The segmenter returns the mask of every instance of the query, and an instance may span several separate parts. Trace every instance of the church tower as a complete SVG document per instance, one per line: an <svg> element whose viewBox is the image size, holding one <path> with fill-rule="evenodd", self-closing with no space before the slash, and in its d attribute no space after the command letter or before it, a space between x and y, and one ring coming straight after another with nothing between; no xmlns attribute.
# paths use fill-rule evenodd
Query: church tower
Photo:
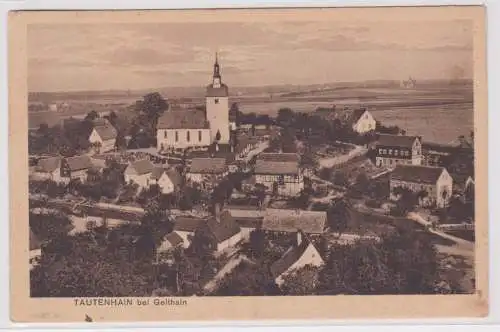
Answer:
<svg viewBox="0 0 500 332"><path fill-rule="evenodd" d="M218 58L216 53L215 61L213 71L212 83L207 86L206 95L206 110L207 120L210 124L211 142L217 141L221 144L229 144L230 138L229 107L229 98L228 87L222 82Z"/></svg>

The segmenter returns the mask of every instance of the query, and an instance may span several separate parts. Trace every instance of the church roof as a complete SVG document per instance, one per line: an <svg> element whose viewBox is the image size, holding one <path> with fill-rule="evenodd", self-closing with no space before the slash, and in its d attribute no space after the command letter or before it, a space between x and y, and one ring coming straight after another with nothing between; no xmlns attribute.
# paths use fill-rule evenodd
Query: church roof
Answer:
<svg viewBox="0 0 500 332"><path fill-rule="evenodd" d="M221 83L220 87L214 87L214 85L212 84L208 85L206 91L206 96L209 97L227 97L229 94L229 90L226 84Z"/></svg>
<svg viewBox="0 0 500 332"><path fill-rule="evenodd" d="M159 129L209 129L209 124L206 118L205 112L201 110L172 110L164 113L159 119L157 127Z"/></svg>

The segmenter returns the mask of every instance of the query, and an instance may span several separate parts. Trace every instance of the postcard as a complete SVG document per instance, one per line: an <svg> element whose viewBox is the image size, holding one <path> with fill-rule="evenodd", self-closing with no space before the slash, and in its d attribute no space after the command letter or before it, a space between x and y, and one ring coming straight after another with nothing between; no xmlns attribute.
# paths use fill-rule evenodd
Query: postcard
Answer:
<svg viewBox="0 0 500 332"><path fill-rule="evenodd" d="M11 319L16 322L86 322L290 320L470 317L488 316L487 111L485 7L477 6L444 6L440 7L295 8L128 11L14 11L9 14L9 104L11 284Z"/></svg>

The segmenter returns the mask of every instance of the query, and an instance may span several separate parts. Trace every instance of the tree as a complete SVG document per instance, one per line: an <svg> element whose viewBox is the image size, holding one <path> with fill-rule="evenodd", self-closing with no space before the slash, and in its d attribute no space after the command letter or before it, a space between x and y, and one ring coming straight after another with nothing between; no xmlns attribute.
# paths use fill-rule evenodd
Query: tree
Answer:
<svg viewBox="0 0 500 332"><path fill-rule="evenodd" d="M85 120L93 121L99 118L99 114L94 110L92 110L92 111L88 113L84 119Z"/></svg>
<svg viewBox="0 0 500 332"><path fill-rule="evenodd" d="M363 172L359 174L358 175L355 182L352 186L349 187L349 196L356 198L362 198L364 194L368 193L369 191L370 185L370 181L366 173Z"/></svg>
<svg viewBox="0 0 500 332"><path fill-rule="evenodd" d="M283 278L284 282L281 288L283 295L291 295L295 296L306 295L314 295L316 288L319 285L318 276L320 268L309 265L307 265L287 275Z"/></svg>
<svg viewBox="0 0 500 332"><path fill-rule="evenodd" d="M136 102L135 106L135 110L138 111L141 116L143 116L149 125L149 131L150 135L154 135L156 131L157 123L159 118L168 108L168 104L166 100L162 97L160 93L156 92L147 94L140 100Z"/></svg>
<svg viewBox="0 0 500 332"><path fill-rule="evenodd" d="M250 234L249 241L249 245L250 253L252 257L259 258L263 255L268 244L265 235L264 231L260 229L254 229Z"/></svg>
<svg viewBox="0 0 500 332"><path fill-rule="evenodd" d="M58 238L66 234L70 231L72 227L72 222L65 214L55 213L52 212L47 214L40 214L30 213L29 218L29 222L30 228L39 238L50 241L54 239Z"/></svg>
<svg viewBox="0 0 500 332"><path fill-rule="evenodd" d="M331 230L338 233L340 237L340 235L347 229L352 218L351 214L352 214L351 210L350 205L347 201L342 199L337 201L333 203L327 211L327 216L328 224Z"/></svg>
<svg viewBox="0 0 500 332"><path fill-rule="evenodd" d="M336 171L334 174L333 179L333 183L339 186L341 186L346 187L348 184L348 179L345 173L341 171Z"/></svg>

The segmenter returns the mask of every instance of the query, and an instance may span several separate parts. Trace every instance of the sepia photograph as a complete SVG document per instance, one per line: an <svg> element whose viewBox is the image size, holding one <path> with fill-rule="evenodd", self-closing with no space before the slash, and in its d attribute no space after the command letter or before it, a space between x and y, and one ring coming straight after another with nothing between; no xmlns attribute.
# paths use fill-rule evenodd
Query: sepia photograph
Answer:
<svg viewBox="0 0 500 332"><path fill-rule="evenodd" d="M189 311L192 319L199 318L190 301L230 301L226 308L257 296L290 303L306 297L311 302L359 298L395 295L405 304L405 295L426 295L419 311L439 300L469 299L476 316L487 312L487 254L486 168L477 161L486 162L486 126L486 117L484 53L484 13L480 7L421 8L429 15L416 15L418 8L201 10L149 13L14 13L11 22L23 36L17 41L21 56L11 62L11 68L25 68L11 79L10 90L18 102L10 102L12 143L11 192L18 191L12 203L12 213L13 279L19 273L26 282L17 284L28 301L58 300L70 309L82 309L81 322L96 319L95 312L143 304ZM379 300L379 307L392 300Z"/></svg>

